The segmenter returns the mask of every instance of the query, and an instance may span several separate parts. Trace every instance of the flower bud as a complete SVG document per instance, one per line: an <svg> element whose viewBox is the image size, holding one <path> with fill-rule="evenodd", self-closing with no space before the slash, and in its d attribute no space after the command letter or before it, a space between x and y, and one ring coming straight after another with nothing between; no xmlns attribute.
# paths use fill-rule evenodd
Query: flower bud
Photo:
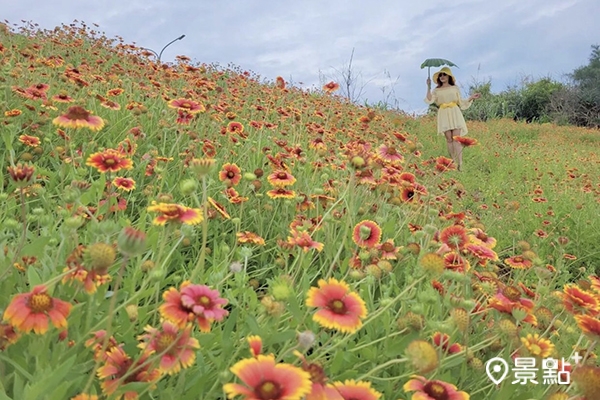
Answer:
<svg viewBox="0 0 600 400"><path fill-rule="evenodd" d="M132 257L141 254L145 251L146 247L146 234L129 226L127 226L121 230L117 240L117 244L120 251L127 256Z"/></svg>

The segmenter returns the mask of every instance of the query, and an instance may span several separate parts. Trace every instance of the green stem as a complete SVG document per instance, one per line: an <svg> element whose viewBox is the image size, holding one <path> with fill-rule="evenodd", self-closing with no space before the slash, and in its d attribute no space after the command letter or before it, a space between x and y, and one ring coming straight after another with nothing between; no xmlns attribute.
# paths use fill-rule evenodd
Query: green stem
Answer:
<svg viewBox="0 0 600 400"><path fill-rule="evenodd" d="M202 242L201 251L199 256L198 261L192 273L190 280L191 282L195 282L199 274L204 272L206 252L206 248L208 235L207 204L207 189L206 178L204 175L202 178L202 203L200 204L199 200L196 195L194 196L198 205L202 208L203 215L202 228Z"/></svg>

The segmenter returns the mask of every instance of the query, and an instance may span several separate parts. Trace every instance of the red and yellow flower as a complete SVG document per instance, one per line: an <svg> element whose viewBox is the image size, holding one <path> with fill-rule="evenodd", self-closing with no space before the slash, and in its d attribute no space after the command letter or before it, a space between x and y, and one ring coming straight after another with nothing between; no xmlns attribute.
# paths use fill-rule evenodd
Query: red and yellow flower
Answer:
<svg viewBox="0 0 600 400"><path fill-rule="evenodd" d="M259 355L252 358L244 359L236 363L230 370L235 375L243 382L243 384L231 383L226 384L222 387L229 399L242 395L244 400L299 400L309 393L311 389L310 375L301 369L290 364L282 363L276 363L274 355Z"/></svg>
<svg viewBox="0 0 600 400"><path fill-rule="evenodd" d="M31 147L35 147L39 146L41 142L39 138L35 136L25 135L20 135L19 137L19 141L27 146Z"/></svg>
<svg viewBox="0 0 600 400"><path fill-rule="evenodd" d="M154 218L153 223L156 225L163 225L168 222L176 222L188 225L195 225L201 223L204 219L203 214L201 209L190 208L177 204L151 202L153 204L147 208L148 211L153 212L158 212L160 215Z"/></svg>
<svg viewBox="0 0 600 400"><path fill-rule="evenodd" d="M371 387L371 383L364 381L357 381L353 380L345 380L343 383L338 381L333 383L334 388L337 390L344 400L377 400L383 395Z"/></svg>
<svg viewBox="0 0 600 400"><path fill-rule="evenodd" d="M296 182L296 178L288 172L284 170L280 170L274 172L267 177L268 182L273 186L278 187L283 187L292 185Z"/></svg>
<svg viewBox="0 0 600 400"><path fill-rule="evenodd" d="M180 330L177 325L167 320L164 320L160 329L154 328L148 325L144 329L146 333L137 338L143 342L138 346L142 349L149 355L156 353L160 355L159 369L161 373L166 373L170 375L177 373L183 368L188 368L195 362L195 350L200 348L199 341L191 336L191 325L187 325Z"/></svg>
<svg viewBox="0 0 600 400"><path fill-rule="evenodd" d="M290 230L291 236L288 236L287 241L290 245L294 245L300 247L305 253L312 249L315 249L319 252L323 250L325 244L317 242L313 240L308 232L304 231L300 231L294 229Z"/></svg>
<svg viewBox="0 0 600 400"><path fill-rule="evenodd" d="M277 188L267 191L267 195L272 199L280 199L278 198L287 199L293 199L297 196L295 191L286 189L282 187L277 187Z"/></svg>
<svg viewBox="0 0 600 400"><path fill-rule="evenodd" d="M359 223L355 225L353 232L353 239L354 243L360 247L365 248L373 248L377 246L380 242L382 233L381 229L376 222L368 220L364 220Z"/></svg>
<svg viewBox="0 0 600 400"><path fill-rule="evenodd" d="M424 377L415 375L411 377L412 379L405 383L403 387L405 392L416 392L412 394L411 400L470 400L470 395L463 391L458 391L457 386L438 380L428 380Z"/></svg>
<svg viewBox="0 0 600 400"><path fill-rule="evenodd" d="M14 296L4 312L3 319L22 332L26 333L33 331L37 334L43 334L47 333L49 321L57 328L62 329L68 327L67 318L73 306L69 303L50 296L45 285L39 285L34 287L32 291L27 293L18 294Z"/></svg>
<svg viewBox="0 0 600 400"><path fill-rule="evenodd" d="M510 257L504 260L504 263L511 267L511 268L518 269L529 269L533 265L531 261L525 258L521 255L517 255L517 256Z"/></svg>
<svg viewBox="0 0 600 400"><path fill-rule="evenodd" d="M135 189L135 182L136 181L131 178L120 177L116 177L112 182L113 186L114 186L119 189L126 191L131 191Z"/></svg>
<svg viewBox="0 0 600 400"><path fill-rule="evenodd" d="M104 127L105 123L101 117L92 115L91 112L79 106L74 106L69 108L66 114L57 117L53 120L53 124L63 128L72 128L76 129L81 128L87 128L93 131L99 131Z"/></svg>
<svg viewBox="0 0 600 400"><path fill-rule="evenodd" d="M331 278L327 281L320 279L318 283L318 287L312 287L307 294L306 306L311 307L316 307L320 309L313 315L313 320L325 328L338 330L344 333L353 333L362 327L362 319L366 318L367 314L366 304L357 293L353 292L345 282Z"/></svg>
<svg viewBox="0 0 600 400"><path fill-rule="evenodd" d="M338 90L340 86L339 84L332 81L323 86L323 91L327 93L331 93Z"/></svg>
<svg viewBox="0 0 600 400"><path fill-rule="evenodd" d="M596 315L600 314L600 299L593 293L582 289L578 286L574 284L568 284L563 287L563 292L561 296L564 307L570 312L574 314L584 314L588 313L592 315Z"/></svg>
<svg viewBox="0 0 600 400"><path fill-rule="evenodd" d="M106 357L102 366L97 371L98 378L102 380L101 387L105 395L110 396L116 392L120 386L128 383L139 382L146 382L148 383L155 382L159 379L161 374L159 370L151 368L151 364L147 362L148 357L144 354L135 361L120 347L114 347L106 353ZM128 391L123 394L126 400L133 400L138 398L138 393L135 391Z"/></svg>
<svg viewBox="0 0 600 400"><path fill-rule="evenodd" d="M113 172L117 172L124 169L128 170L133 168L133 164L131 160L123 156L123 154L114 149L107 149L103 151L95 153L89 156L86 161L86 165L96 168L100 173Z"/></svg>
<svg viewBox="0 0 600 400"><path fill-rule="evenodd" d="M439 236L439 241L448 246L450 249L457 250L463 249L469 242L469 238L465 227L461 225L455 225L444 228L440 233Z"/></svg>
<svg viewBox="0 0 600 400"><path fill-rule="evenodd" d="M203 112L207 109L203 104L189 99L185 99L175 99L168 102L168 107L173 108L186 113L193 114Z"/></svg>
<svg viewBox="0 0 600 400"><path fill-rule="evenodd" d="M242 244L246 244L247 243L262 246L266 245L265 244L265 240L261 237L255 233L248 231L242 231L244 232L240 232L236 233L236 235L238 243Z"/></svg>
<svg viewBox="0 0 600 400"><path fill-rule="evenodd" d="M600 317L594 317L590 315L582 314L584 315L575 315L575 319L578 326L584 334L588 335L591 339L596 341L600 340Z"/></svg>
<svg viewBox="0 0 600 400"><path fill-rule="evenodd" d="M549 356L553 353L554 349L554 345L549 339L540 338L540 335L536 333L537 334L527 334L527 336L520 339L522 343L531 355L538 357L544 358Z"/></svg>
<svg viewBox="0 0 600 400"><path fill-rule="evenodd" d="M254 357L258 357L262 352L262 346L263 346L261 337L256 335L252 335L247 337L247 341L250 349L251 355Z"/></svg>
<svg viewBox="0 0 600 400"><path fill-rule="evenodd" d="M242 177L241 173L241 169L235 164L231 163L225 163L219 173L219 180L226 183L229 187L237 185L240 182Z"/></svg>

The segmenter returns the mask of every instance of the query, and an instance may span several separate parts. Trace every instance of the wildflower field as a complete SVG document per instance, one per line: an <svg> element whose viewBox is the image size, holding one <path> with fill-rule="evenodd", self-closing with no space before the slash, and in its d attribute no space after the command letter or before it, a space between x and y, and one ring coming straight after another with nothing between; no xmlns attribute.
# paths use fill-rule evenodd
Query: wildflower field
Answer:
<svg viewBox="0 0 600 400"><path fill-rule="evenodd" d="M459 400L600 399L600 363L597 358L600 322L600 131L546 124L527 124L504 120L469 123L469 137L464 140L464 170L458 172L446 154L444 139L436 134L435 116L414 118L398 112L352 105L337 95L335 81L316 91L287 87L284 79L267 80L239 68L197 64L182 55L172 64L157 64L148 52L81 23L41 32L33 26L0 25L0 169L0 400L131 399L232 399ZM492 381L486 372L496 356L511 366L504 380Z"/></svg>

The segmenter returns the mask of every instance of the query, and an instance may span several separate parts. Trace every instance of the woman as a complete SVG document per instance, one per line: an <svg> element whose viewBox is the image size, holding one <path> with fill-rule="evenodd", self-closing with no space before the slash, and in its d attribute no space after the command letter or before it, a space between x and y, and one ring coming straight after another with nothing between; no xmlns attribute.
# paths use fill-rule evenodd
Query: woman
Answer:
<svg viewBox="0 0 600 400"><path fill-rule="evenodd" d="M458 88L455 84L455 79L449 67L444 67L433 75L433 80L438 86L431 92L431 79L427 78L427 92L425 102L428 104L436 103L439 107L437 120L438 124L438 133L445 135L449 153L460 172L462 165L462 153L463 145L459 142L454 140L454 136L465 136L468 132L464 118L461 111L470 107L473 100L479 98L481 94L477 93L472 95L466 100L462 99Z"/></svg>

